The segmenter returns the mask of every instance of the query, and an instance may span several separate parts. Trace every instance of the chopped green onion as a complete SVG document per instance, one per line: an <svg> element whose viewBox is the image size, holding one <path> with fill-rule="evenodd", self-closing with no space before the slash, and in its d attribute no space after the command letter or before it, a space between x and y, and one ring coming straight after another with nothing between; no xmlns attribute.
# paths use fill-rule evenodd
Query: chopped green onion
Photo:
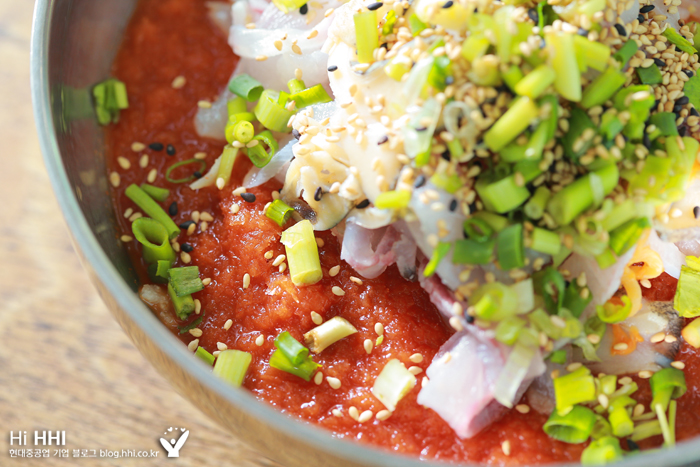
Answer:
<svg viewBox="0 0 700 467"><path fill-rule="evenodd" d="M370 63L374 61L374 50L379 47L379 37L377 29L378 23L378 19L376 10L368 10L353 15L353 19L355 28L357 58L360 63Z"/></svg>
<svg viewBox="0 0 700 467"><path fill-rule="evenodd" d="M570 126L568 131L562 139L562 143L566 156L571 160L576 161L582 155L588 151L593 143L593 139L589 140L581 140L582 135L586 130L591 129L597 131L596 127L586 112L578 107L574 107L571 111L570 121Z"/></svg>
<svg viewBox="0 0 700 467"><path fill-rule="evenodd" d="M642 235L651 225L647 217L643 217L631 220L618 227L610 233L609 245L613 252L618 256L620 256L637 244Z"/></svg>
<svg viewBox="0 0 700 467"><path fill-rule="evenodd" d="M542 309L537 309L528 315L528 319L534 328L546 334L550 338L556 340L560 338L562 334L562 329L554 324L550 318L550 315Z"/></svg>
<svg viewBox="0 0 700 467"><path fill-rule="evenodd" d="M391 412L395 411L397 404L416 384L416 377L411 372L407 370L402 362L397 359L391 359L384 367L376 379L371 390L372 394Z"/></svg>
<svg viewBox="0 0 700 467"><path fill-rule="evenodd" d="M194 354L206 363L210 365L210 366L214 364L215 358L214 356L205 349L203 348L204 347L198 346Z"/></svg>
<svg viewBox="0 0 700 467"><path fill-rule="evenodd" d="M305 359L299 366L295 366L285 355L280 349L275 350L270 358L269 365L273 368L292 374L301 378L308 382L316 371L321 365L314 362L310 357Z"/></svg>
<svg viewBox="0 0 700 467"><path fill-rule="evenodd" d="M663 79L661 72L656 64L653 64L647 68L639 67L635 70L639 79L642 84L647 84L652 85L661 84Z"/></svg>
<svg viewBox="0 0 700 467"><path fill-rule="evenodd" d="M276 199L269 205L265 213L267 217L271 219L277 223L282 228L295 210L280 199Z"/></svg>
<svg viewBox="0 0 700 467"><path fill-rule="evenodd" d="M435 173L430 179L431 183L443 189L449 193L453 194L457 191L463 186L463 182L458 175L447 175L443 173Z"/></svg>
<svg viewBox="0 0 700 467"><path fill-rule="evenodd" d="M243 113L247 113L247 108L246 99L237 95L236 97L227 101L227 114L229 118L238 114Z"/></svg>
<svg viewBox="0 0 700 467"><path fill-rule="evenodd" d="M562 275L553 267L549 267L535 274L533 277L535 279L536 291L543 299L546 310L551 314L557 314L562 307L565 290L566 285Z"/></svg>
<svg viewBox="0 0 700 467"><path fill-rule="evenodd" d="M664 36L673 44L680 50L689 54L692 56L698 53L693 44L679 33L675 28L669 26L664 29L662 33L663 37Z"/></svg>
<svg viewBox="0 0 700 467"><path fill-rule="evenodd" d="M290 94L294 94L304 90L306 87L304 81L294 78L296 79L289 80L287 84Z"/></svg>
<svg viewBox="0 0 700 467"><path fill-rule="evenodd" d="M269 130L264 130L252 139L256 140L267 145L268 149L265 149L262 143L245 149L246 154L254 165L259 168L261 168L267 165L279 148L277 141Z"/></svg>
<svg viewBox="0 0 700 467"><path fill-rule="evenodd" d="M477 58L479 58L485 55L491 45L489 39L482 34L471 33L462 44L461 54L468 62L472 62ZM519 67L515 67L520 73L520 78L522 78L522 72Z"/></svg>
<svg viewBox="0 0 700 467"><path fill-rule="evenodd" d="M435 249L434 248L433 254L430 260L426 266L423 273L424 277L429 277L434 274L439 264L449 252L453 244L446 242L439 242Z"/></svg>
<svg viewBox="0 0 700 467"><path fill-rule="evenodd" d="M651 377L650 382L653 398L651 404L651 408L655 410L658 406L664 413L668 408L669 402L673 399L677 399L687 392L687 387L683 371L672 367L668 367L658 371Z"/></svg>
<svg viewBox="0 0 700 467"><path fill-rule="evenodd" d="M610 396L614 393L617 386L617 375L604 375L606 376L599 377L597 381L599 384L599 391L603 394ZM634 402L631 398L628 399Z"/></svg>
<svg viewBox="0 0 700 467"><path fill-rule="evenodd" d="M690 102L696 109L700 107L700 77L697 73L686 82L683 88L684 94L689 98ZM700 37L700 33L699 35L695 37Z"/></svg>
<svg viewBox="0 0 700 467"><path fill-rule="evenodd" d="M567 225L588 208L600 203L617 185L619 178L619 173L616 165L612 164L583 176L553 195L547 205L547 210L559 225Z"/></svg>
<svg viewBox="0 0 700 467"><path fill-rule="evenodd" d="M145 192L152 198L156 201L160 202L164 202L168 197L170 193L169 189L154 186L146 183L141 184L141 189Z"/></svg>
<svg viewBox="0 0 700 467"><path fill-rule="evenodd" d="M283 331L274 341L275 347L281 351L294 366L298 366L302 364L305 359L309 356L309 349L305 347L295 339L287 331Z"/></svg>
<svg viewBox="0 0 700 467"><path fill-rule="evenodd" d="M611 324L623 321L630 315L632 308L632 304L628 296L621 296L622 304L616 304L609 301L602 305L596 306L597 315L602 322Z"/></svg>
<svg viewBox="0 0 700 467"><path fill-rule="evenodd" d="M286 126L295 112L288 110L278 103L279 93L271 90L264 90L257 104L254 109L254 113L259 122L268 129L284 133L291 131L291 127Z"/></svg>
<svg viewBox="0 0 700 467"><path fill-rule="evenodd" d="M592 295L587 287L580 287L576 280L572 280L567 287L565 292L562 306L571 312L573 316L579 318L584 310L592 300Z"/></svg>
<svg viewBox="0 0 700 467"><path fill-rule="evenodd" d="M495 232L499 232L509 225L509 220L505 217L500 215L485 211L478 211L473 213L471 217L480 219L486 222Z"/></svg>
<svg viewBox="0 0 700 467"><path fill-rule="evenodd" d="M499 282L494 282L482 285L472 294L471 301L473 304L475 315L479 318L490 321L499 321L513 315L517 312L518 303L518 299L514 291L509 287Z"/></svg>
<svg viewBox="0 0 700 467"><path fill-rule="evenodd" d="M495 239L491 239L484 241L477 241L469 239L459 239L454 244L455 248L453 253L452 260L454 264L489 264L492 260L495 247Z"/></svg>
<svg viewBox="0 0 700 467"><path fill-rule="evenodd" d="M568 358L566 349L561 349L556 351L552 352L548 358L552 363L560 364L564 364L566 363Z"/></svg>
<svg viewBox="0 0 700 467"><path fill-rule="evenodd" d="M516 88L519 82L524 78L524 74L522 70L519 66L513 65L505 70L502 74L502 78L511 90L517 93ZM523 90L531 90L531 85L527 88L523 88ZM526 95L524 92L518 94Z"/></svg>
<svg viewBox="0 0 700 467"><path fill-rule="evenodd" d="M180 334L184 334L195 328L197 328L202 322L204 317L204 313L196 319L187 325L186 326L178 327L179 333Z"/></svg>
<svg viewBox="0 0 700 467"><path fill-rule="evenodd" d="M413 36L416 36L425 29L427 28L427 24L420 20L414 12L408 19L409 23L409 27ZM357 27L356 30L357 32Z"/></svg>
<svg viewBox="0 0 700 467"><path fill-rule="evenodd" d="M170 268L168 272L170 283L177 296L181 297L187 295L200 291L204 288L203 284L199 276L199 268L196 266L189 266L187 267Z"/></svg>
<svg viewBox="0 0 700 467"><path fill-rule="evenodd" d="M344 318L337 316L312 329L304 335L305 342L313 352L317 354L336 342L342 339L358 332L356 328Z"/></svg>
<svg viewBox="0 0 700 467"><path fill-rule="evenodd" d="M611 48L600 42L592 41L585 37L577 35L574 38L574 42L577 53L578 52L577 56L581 58L585 66L590 67L598 71L602 72L606 69L608 60L611 55Z"/></svg>
<svg viewBox="0 0 700 467"><path fill-rule="evenodd" d="M130 199L149 216L156 221L163 225L168 233L168 239L173 240L181 233L179 228L168 215L149 195L136 185L132 183L125 191L126 196Z"/></svg>
<svg viewBox="0 0 700 467"><path fill-rule="evenodd" d="M411 196L411 192L407 190L395 190L393 191L387 191L379 194L375 200L374 205L380 209L402 209L408 206Z"/></svg>
<svg viewBox="0 0 700 467"><path fill-rule="evenodd" d="M556 408L557 412L561 413L565 412L577 404L590 402L596 400L596 390L593 376L591 374L589 369L585 367L581 367L576 370L566 375L554 379L553 381L556 400Z"/></svg>
<svg viewBox="0 0 700 467"><path fill-rule="evenodd" d="M681 333L686 342L692 346L697 349L700 348L700 319L696 319L684 327Z"/></svg>
<svg viewBox="0 0 700 467"><path fill-rule="evenodd" d="M192 158L194 159L190 159L178 162L170 166L166 170L165 177L168 182L178 184L183 183L187 183L198 178L193 174L185 178L178 179L174 179L170 176L173 170L186 165L195 164L199 164L200 167L198 171L202 174L206 168L206 162L200 159L196 159Z"/></svg>
<svg viewBox="0 0 700 467"><path fill-rule="evenodd" d="M395 10L392 9L387 12L384 18L384 22L382 26L382 35L386 36L391 34L398 19Z"/></svg>
<svg viewBox="0 0 700 467"><path fill-rule="evenodd" d="M176 314L179 319L184 320L195 310L195 306L194 301L191 295L187 295L181 297L177 295L171 284L168 284L168 292L175 309Z"/></svg>
<svg viewBox="0 0 700 467"><path fill-rule="evenodd" d="M523 267L525 264L523 229L522 224L514 224L502 230L497 237L497 256L501 269L506 270Z"/></svg>
<svg viewBox="0 0 700 467"><path fill-rule="evenodd" d="M650 139L654 140L659 136L675 136L679 135L676 123L676 117L674 113L670 112L658 112L651 115L649 123L655 126L656 130L650 134Z"/></svg>
<svg viewBox="0 0 700 467"><path fill-rule="evenodd" d="M536 68L517 83L514 90L517 94L529 97L535 99L541 95L556 79L556 72L550 67L543 64Z"/></svg>
<svg viewBox="0 0 700 467"><path fill-rule="evenodd" d="M484 141L491 151L497 152L504 147L522 133L539 114L539 110L534 101L527 97L520 96L512 105L484 135Z"/></svg>
<svg viewBox="0 0 700 467"><path fill-rule="evenodd" d="M543 186L539 186L523 208L525 213L530 219L538 220L543 216L547 203L551 196L551 191L547 188Z"/></svg>
<svg viewBox="0 0 700 467"><path fill-rule="evenodd" d="M629 40L614 54L614 58L620 63L622 67L626 66L629 61L631 57L635 55L639 48L635 40Z"/></svg>
<svg viewBox="0 0 700 467"><path fill-rule="evenodd" d="M561 245L561 240L559 234L545 229L535 227L531 234L531 241L530 248L536 251L551 255L555 255L560 251Z"/></svg>
<svg viewBox="0 0 700 467"><path fill-rule="evenodd" d="M512 316L504 319L497 324L495 336L496 340L510 346L514 344L517 341L521 331L527 323L525 320L516 316Z"/></svg>
<svg viewBox="0 0 700 467"><path fill-rule="evenodd" d="M107 125L110 123L117 123L119 120L120 111L129 107L125 83L115 79L109 79L94 86L92 92L94 100L97 118L100 125Z"/></svg>
<svg viewBox="0 0 700 467"><path fill-rule="evenodd" d="M159 222L150 218L142 217L135 220L132 224L132 231L136 239L142 246L142 253L144 258L147 263L155 263L159 261L167 261L169 264L175 261L176 255L172 247L166 228Z"/></svg>
<svg viewBox="0 0 700 467"><path fill-rule="evenodd" d="M543 426L544 431L551 437L557 440L572 444L579 444L585 442L590 436L596 421L596 414L591 410L585 407L578 405L574 405L568 413L561 415L555 409Z"/></svg>
<svg viewBox="0 0 700 467"><path fill-rule="evenodd" d="M318 246L315 239L313 226L309 220L303 220L283 231L281 238L281 242L285 247L286 254L291 278L294 285L298 286L314 284L321 280L323 273L321 268L318 250Z"/></svg>
<svg viewBox="0 0 700 467"><path fill-rule="evenodd" d="M216 185L219 190L223 189L229 182L232 174L233 169L238 153L238 149L226 144L223 150L222 154L220 157L220 162L217 174Z"/></svg>
<svg viewBox="0 0 700 467"><path fill-rule="evenodd" d="M623 459L624 453L621 448L619 440L617 438L610 436L606 436L592 442L589 446L585 448L581 455L581 463L584 465L603 465L612 463Z"/></svg>
<svg viewBox="0 0 700 467"><path fill-rule="evenodd" d="M304 89L289 96L289 100L294 100L297 109L301 109L312 105L330 102L333 100L331 96L329 96L324 87L320 84Z"/></svg>
<svg viewBox="0 0 700 467"><path fill-rule="evenodd" d="M554 82L554 86L558 93L568 100L575 102L579 102L582 96L581 87L581 76L577 65L575 48L574 43L574 34L563 32L551 32L545 34L547 45L551 48L552 52L550 56L551 65L556 73L556 78Z"/></svg>
<svg viewBox="0 0 700 467"><path fill-rule="evenodd" d="M530 197L530 193L526 186L521 186L516 182L516 178L514 174L498 179L496 172L492 170L483 173L476 182L475 188L486 208L491 211L502 214L513 210L522 204Z"/></svg>
<svg viewBox="0 0 700 467"><path fill-rule="evenodd" d="M240 387L243 383L249 366L252 360L252 355L249 353L232 349L222 350L218 356L214 365L213 374L227 381L236 387Z"/></svg>
<svg viewBox="0 0 700 467"><path fill-rule="evenodd" d="M244 144L250 142L253 138L255 130L253 126L250 122L246 121L241 121L236 123L233 129L233 133L234 139Z"/></svg>
<svg viewBox="0 0 700 467"><path fill-rule="evenodd" d="M678 313L680 317L689 318L700 316L700 271L694 269L690 267L682 265L680 274L674 299L674 308Z"/></svg>
<svg viewBox="0 0 700 467"><path fill-rule="evenodd" d="M613 67L610 67L597 77L587 86L583 93L581 104L583 108L588 109L595 106L601 105L611 98L626 82L626 75Z"/></svg>
<svg viewBox="0 0 700 467"><path fill-rule="evenodd" d="M464 231L468 238L480 242L484 242L489 240L494 231L485 220L471 216L469 219L465 220L463 225Z"/></svg>
<svg viewBox="0 0 700 467"><path fill-rule="evenodd" d="M624 407L617 407L610 412L609 419L612 429L613 435L620 438L630 436L633 432L634 424L626 408Z"/></svg>
<svg viewBox="0 0 700 467"><path fill-rule="evenodd" d="M169 278L168 271L173 263L169 260L159 260L149 265L147 271L150 279L155 283L167 283Z"/></svg>
<svg viewBox="0 0 700 467"><path fill-rule="evenodd" d="M636 426L630 439L635 442L650 438L650 437L657 436L662 434L661 426L658 420L654 420L644 423L642 423Z"/></svg>
<svg viewBox="0 0 700 467"><path fill-rule="evenodd" d="M246 74L242 74L232 78L228 85L228 89L233 93L251 102L258 100L263 92L263 87L261 83L254 78Z"/></svg>

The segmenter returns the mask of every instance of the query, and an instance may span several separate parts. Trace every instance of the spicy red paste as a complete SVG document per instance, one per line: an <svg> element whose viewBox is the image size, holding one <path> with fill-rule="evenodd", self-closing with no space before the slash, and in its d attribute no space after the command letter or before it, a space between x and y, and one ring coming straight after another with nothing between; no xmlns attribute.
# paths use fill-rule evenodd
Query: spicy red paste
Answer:
<svg viewBox="0 0 700 467"><path fill-rule="evenodd" d="M141 0L128 27L113 68L113 75L126 83L131 108L121 113L121 121L107 129L108 168L121 174L121 182L113 197L122 234L130 234L130 221L120 214L135 206L123 194L129 183L144 183L154 168L157 173L154 184L172 190L164 208L177 201L178 213L173 219L179 224L191 219L192 211L210 212L215 219L189 237L183 230L177 242L191 244L192 264L198 265L202 278L211 278L211 284L194 296L201 301L204 316L199 344L212 353L219 342L254 355L244 386L259 398L291 416L320 425L340 437L351 438L426 459L513 465L578 460L584 446L561 443L550 438L541 430L546 417L533 411L525 415L514 410L473 439L461 440L436 413L417 404L418 385L400 403L389 420L359 423L347 416L350 405L376 413L384 408L370 393L374 380L389 358L397 358L410 367L409 355L421 353L425 360L418 365L425 370L435 354L451 333L418 283L403 280L394 266L376 280L362 280L362 286L350 281L355 271L339 260L340 244L330 232L316 233L326 243L319 249L325 279L315 285L299 289L263 255L272 250L273 258L285 252L279 241L282 229L263 215L263 208L280 185L274 181L249 191L257 196L252 204L232 194L251 165L243 155L236 161L233 183L221 191L212 186L195 192L184 184L169 184L164 177L166 167L205 151L208 167L220 155L223 143L196 135L193 122L198 100L214 100L226 85L237 61L224 36L208 20L204 0ZM313 359L322 364L323 375L339 378L343 386L333 390L325 380L320 386L269 367L267 362L274 349L273 339L286 329L298 340L314 326L310 314L314 310L326 320L338 315L350 321L360 332L329 347ZM700 432L700 361L695 350L684 347L679 358L687 364L688 394L679 400L678 439L684 439ZM175 149L175 156L148 148L138 153L130 149L133 142L171 144ZM384 325L385 341L368 355L363 348L363 340L378 338L373 326L380 321ZM139 248L133 242L128 247L140 278L148 282ZM180 75L187 79L184 88L174 89L171 82ZM116 160L121 156L132 162L130 170L122 170ZM341 298L330 292L334 284L346 291ZM327 271L340 263L340 273L331 279ZM510 441L511 451L508 457L502 450L502 442ZM250 287L243 289L243 275L251 274ZM668 290L676 285L662 279L658 283ZM172 175L177 178L195 169L190 167ZM138 165L144 155L149 156L146 168ZM185 344L194 339L189 333L181 336ZM241 207L235 215L230 210L233 202ZM343 417L332 416L332 409L341 409ZM262 334L265 343L259 347L254 342ZM223 328L229 318L234 322L229 331ZM641 382L642 391L648 391L648 384Z"/></svg>

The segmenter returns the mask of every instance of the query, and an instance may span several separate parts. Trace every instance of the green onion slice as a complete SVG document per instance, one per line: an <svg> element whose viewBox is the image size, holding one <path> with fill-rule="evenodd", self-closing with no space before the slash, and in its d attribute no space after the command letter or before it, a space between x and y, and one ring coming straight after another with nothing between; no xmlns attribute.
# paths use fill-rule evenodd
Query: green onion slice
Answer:
<svg viewBox="0 0 700 467"><path fill-rule="evenodd" d="M215 358L214 356L205 349L199 345L194 354L210 366L214 364Z"/></svg>
<svg viewBox="0 0 700 467"><path fill-rule="evenodd" d="M306 358L299 366L295 366L285 355L281 350L276 349L270 358L269 365L273 368L292 374L301 378L308 382L316 371L321 365L317 364L310 358Z"/></svg>
<svg viewBox="0 0 700 467"><path fill-rule="evenodd" d="M329 96L324 87L320 84L301 90L290 95L288 99L294 101L297 109L301 109L312 105L330 102L333 100L331 96Z"/></svg>
<svg viewBox="0 0 700 467"><path fill-rule="evenodd" d="M380 193L375 200L375 207L382 209L402 209L408 206L411 196L411 192L407 190L394 190Z"/></svg>
<svg viewBox="0 0 700 467"><path fill-rule="evenodd" d="M168 182L178 184L183 183L187 183L191 181L196 179L197 177L193 174L188 177L179 179L173 179L170 175L172 171L180 167L192 164L199 164L200 167L197 172L204 173L206 166L206 162L200 159L196 159L192 158L194 159L190 159L178 162L170 166L166 171L165 177Z"/></svg>
<svg viewBox="0 0 700 467"><path fill-rule="evenodd" d="M391 412L395 411L398 403L416 384L416 377L411 372L407 370L402 362L397 359L390 359L377 377L371 390L372 394Z"/></svg>
<svg viewBox="0 0 700 467"><path fill-rule="evenodd" d="M203 284L199 276L199 268L196 266L190 266L186 267L170 268L168 272L170 280L170 284L178 297L182 297L200 291L204 288Z"/></svg>
<svg viewBox="0 0 700 467"><path fill-rule="evenodd" d="M497 255L500 267L505 270L523 267L525 265L523 228L522 224L514 224L504 229L498 234L497 241Z"/></svg>
<svg viewBox="0 0 700 467"><path fill-rule="evenodd" d="M517 313L518 299L513 289L499 282L495 282L485 284L478 288L473 294L471 298L476 316L482 319L490 321L499 321Z"/></svg>
<svg viewBox="0 0 700 467"><path fill-rule="evenodd" d="M259 141L267 146L266 150L262 143L252 147L246 148L246 154L254 165L259 168L266 166L277 151L279 147L277 141L269 130L264 130L252 139Z"/></svg>
<svg viewBox="0 0 700 467"><path fill-rule="evenodd" d="M622 296L618 299L623 303L616 303L611 299L603 305L596 306L597 315L602 322L612 324L622 322L630 315L632 307L631 301L628 296Z"/></svg>
<svg viewBox="0 0 700 467"><path fill-rule="evenodd" d="M280 199L276 199L270 204L265 213L267 217L271 219L277 223L282 228L291 216L294 211L295 210Z"/></svg>
<svg viewBox="0 0 700 467"><path fill-rule="evenodd" d="M650 382L653 398L651 405L654 410L658 405L664 413L668 408L669 402L673 399L677 399L686 393L687 387L685 377L683 371L672 367L661 369L651 377Z"/></svg>
<svg viewBox="0 0 700 467"><path fill-rule="evenodd" d="M202 322L205 314L201 314L200 316L189 324L184 326L178 326L179 334L184 334L188 332L192 329L197 328Z"/></svg>
<svg viewBox="0 0 700 467"><path fill-rule="evenodd" d="M576 404L566 415L561 415L555 410L544 424L544 431L551 437L560 441L572 444L579 444L585 442L590 436L596 421L596 415L592 410Z"/></svg>
<svg viewBox="0 0 700 467"><path fill-rule="evenodd" d="M229 119L233 116L238 114L247 112L247 108L246 99L237 95L236 97L227 101L227 112Z"/></svg>
<svg viewBox="0 0 700 467"><path fill-rule="evenodd" d="M370 63L374 61L374 50L379 47L379 37L377 28L378 24L378 18L376 10L369 10L353 15L353 19L355 28L356 40L357 58L360 63Z"/></svg>
<svg viewBox="0 0 700 467"><path fill-rule="evenodd" d="M169 278L168 271L173 263L169 260L159 260L149 265L147 271L150 279L155 283L167 283Z"/></svg>
<svg viewBox="0 0 700 467"><path fill-rule="evenodd" d="M452 246L452 244L448 242L439 242L434 251L432 256L430 260L426 266L423 273L425 277L429 277L434 274L439 264L449 252Z"/></svg>
<svg viewBox="0 0 700 467"><path fill-rule="evenodd" d="M613 463L623 459L625 453L621 450L619 439L611 436L605 436L594 441L582 452L581 459L581 463L584 465L603 465Z"/></svg>
<svg viewBox="0 0 700 467"><path fill-rule="evenodd" d="M356 328L344 318L337 316L312 329L304 335L305 342L313 352L317 354L336 342L342 339L358 332Z"/></svg>
<svg viewBox="0 0 700 467"><path fill-rule="evenodd" d="M164 202L168 197L170 193L169 189L154 186L146 183L141 184L141 189L154 199L156 201L160 202Z"/></svg>
<svg viewBox="0 0 700 467"><path fill-rule="evenodd" d="M232 349L222 350L218 356L214 365L213 374L227 381L236 387L240 387L243 383L250 364L252 360L252 354Z"/></svg>
<svg viewBox="0 0 700 467"><path fill-rule="evenodd" d="M175 261L176 255L172 247L166 228L159 222L153 219L144 217L140 217L132 223L132 231L136 239L142 246L142 253L146 262L151 263L155 263L159 261L167 261L169 264Z"/></svg>
<svg viewBox="0 0 700 467"><path fill-rule="evenodd" d="M585 367L580 367L575 371L563 376L553 379L556 402L556 409L558 413L564 413L577 404L589 402L596 400L596 389L593 376L591 374L589 369Z"/></svg>
<svg viewBox="0 0 700 467"><path fill-rule="evenodd" d="M286 126L295 112L288 110L283 106L278 103L279 93L271 90L264 90L254 110L255 116L262 125L271 130L284 133L291 131L291 127Z"/></svg>
<svg viewBox="0 0 700 467"><path fill-rule="evenodd" d="M303 346L286 331L284 331L274 340L274 344L290 361L295 366L300 366L309 354L309 349Z"/></svg>
<svg viewBox="0 0 700 467"><path fill-rule="evenodd" d="M693 55L698 53L693 44L679 33L675 28L669 26L664 29L662 33L663 37L664 36L681 51L686 52L692 56Z"/></svg>
<svg viewBox="0 0 700 467"><path fill-rule="evenodd" d="M241 74L231 79L228 86L229 90L233 93L251 102L258 100L263 92L263 87L261 83L247 74Z"/></svg>
<svg viewBox="0 0 700 467"><path fill-rule="evenodd" d="M170 283L168 285L168 292L175 309L176 314L180 320L186 320L191 313L195 311L195 306L194 301L191 295L178 296Z"/></svg>
<svg viewBox="0 0 700 467"><path fill-rule="evenodd" d="M321 268L318 250L318 246L315 239L313 226L309 220L303 220L282 232L281 242L285 247L289 270L292 281L296 286L311 285L316 283L321 280L323 273Z"/></svg>
<svg viewBox="0 0 700 467"><path fill-rule="evenodd" d="M460 239L455 242L455 246L452 258L453 264L488 264L492 261L496 243L495 239L492 239L482 242L469 239Z"/></svg>
<svg viewBox="0 0 700 467"><path fill-rule="evenodd" d="M132 183L125 191L126 196L130 199L149 216L156 221L161 223L168 233L168 238L171 240L175 239L179 234L180 230L170 217L148 194L136 185Z"/></svg>
<svg viewBox="0 0 700 467"><path fill-rule="evenodd" d="M646 230L651 227L650 221L645 217L642 218L634 219L627 222L610 232L609 246L617 256L620 256L626 252L636 244Z"/></svg>
<svg viewBox="0 0 700 467"><path fill-rule="evenodd" d="M486 221L482 219L474 217L471 217L464 221L463 227L467 237L478 242L484 242L489 240L494 231Z"/></svg>

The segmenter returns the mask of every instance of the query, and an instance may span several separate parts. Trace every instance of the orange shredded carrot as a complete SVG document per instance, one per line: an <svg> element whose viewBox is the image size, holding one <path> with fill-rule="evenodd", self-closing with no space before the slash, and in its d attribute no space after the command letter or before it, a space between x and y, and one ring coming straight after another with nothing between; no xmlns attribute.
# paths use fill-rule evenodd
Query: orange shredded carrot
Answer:
<svg viewBox="0 0 700 467"><path fill-rule="evenodd" d="M640 334L636 326L631 326L628 334L620 324L612 324L613 340L611 347L611 355L627 355L635 351L638 343L644 341L643 337ZM624 349L616 349L615 346L622 343L628 346Z"/></svg>

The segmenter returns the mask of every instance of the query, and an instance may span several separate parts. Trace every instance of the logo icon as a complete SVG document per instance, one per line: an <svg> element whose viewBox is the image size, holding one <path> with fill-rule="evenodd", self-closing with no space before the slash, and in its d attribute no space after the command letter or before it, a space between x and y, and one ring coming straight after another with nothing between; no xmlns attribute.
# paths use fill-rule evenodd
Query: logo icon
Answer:
<svg viewBox="0 0 700 467"><path fill-rule="evenodd" d="M184 428L180 428L179 431L183 433L180 435L179 439L176 440L174 436L178 433L178 429L171 427L164 433L166 437L172 437L169 441L165 438L161 437L159 441L168 454L167 458L168 457L179 457L179 451L184 445L187 440L189 435L189 431Z"/></svg>

